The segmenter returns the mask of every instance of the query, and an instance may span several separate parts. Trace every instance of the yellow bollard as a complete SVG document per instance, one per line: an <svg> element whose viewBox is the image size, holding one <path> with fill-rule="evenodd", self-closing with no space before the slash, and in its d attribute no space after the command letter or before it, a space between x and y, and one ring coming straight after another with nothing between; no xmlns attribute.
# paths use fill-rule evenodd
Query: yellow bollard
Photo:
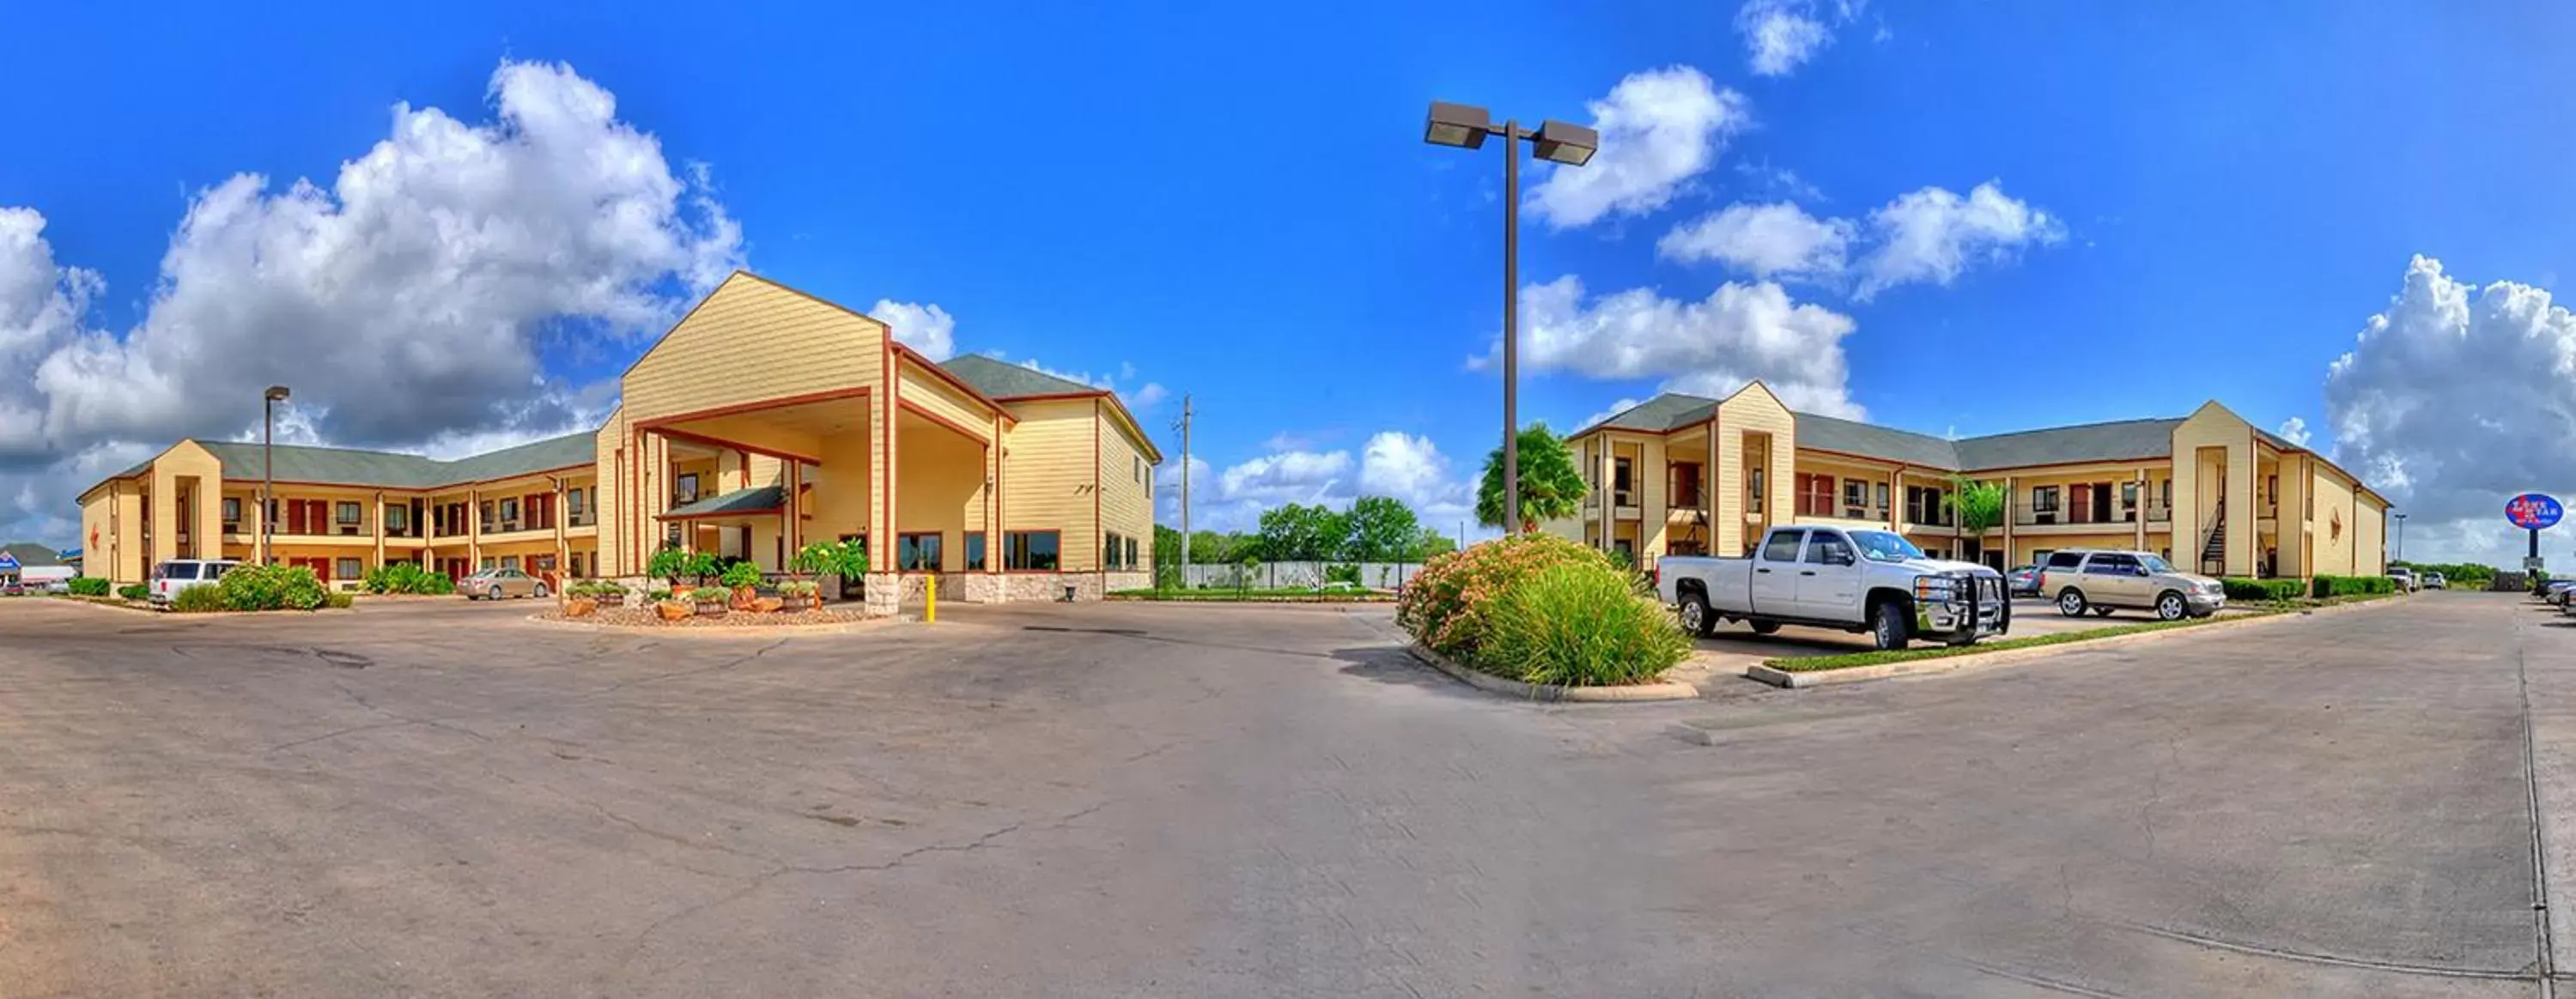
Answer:
<svg viewBox="0 0 2576 999"><path fill-rule="evenodd" d="M935 623L936 619L937 597L937 581L934 577L926 588L925 623Z"/></svg>

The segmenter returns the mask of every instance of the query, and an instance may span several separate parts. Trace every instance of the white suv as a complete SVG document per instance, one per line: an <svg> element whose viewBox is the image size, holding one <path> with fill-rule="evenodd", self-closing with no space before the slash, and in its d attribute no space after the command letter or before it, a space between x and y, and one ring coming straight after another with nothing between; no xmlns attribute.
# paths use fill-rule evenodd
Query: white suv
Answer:
<svg viewBox="0 0 2576 999"><path fill-rule="evenodd" d="M164 562L155 567L147 583L149 603L166 607L180 592L197 586L218 584L222 575L240 563L230 560L209 560L179 559Z"/></svg>

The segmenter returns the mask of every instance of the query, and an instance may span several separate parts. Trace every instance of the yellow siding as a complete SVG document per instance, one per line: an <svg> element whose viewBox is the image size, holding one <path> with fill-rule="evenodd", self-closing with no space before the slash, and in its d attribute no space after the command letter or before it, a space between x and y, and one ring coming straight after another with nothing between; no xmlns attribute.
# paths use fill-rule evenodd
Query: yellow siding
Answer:
<svg viewBox="0 0 2576 999"><path fill-rule="evenodd" d="M1788 522L1795 509L1793 493L1796 446L1794 416L1763 384L1755 381L1718 405L1720 502L1715 551L1720 554L1739 554L1769 526ZM1755 516L1743 499L1750 483L1746 471L1748 435L1768 434L1769 453L1764 464L1764 511Z"/></svg>
<svg viewBox="0 0 2576 999"><path fill-rule="evenodd" d="M941 571L956 571L964 569L964 533L984 528L984 449L978 442L914 416L898 431L896 515L899 533L938 532L941 536ZM887 544L883 569L896 570L896 546Z"/></svg>
<svg viewBox="0 0 2576 999"><path fill-rule="evenodd" d="M2253 575L2256 536L2254 439L2251 426L2215 401L2204 405L2174 430L2172 454L2175 506L2172 523L2178 567L2194 571L2201 569L2201 546L2214 521L2220 499L2228 512L2223 575L2248 576ZM2209 472L2225 469L2215 480ZM2221 496L2219 479L2223 479L2225 496Z"/></svg>
<svg viewBox="0 0 2576 999"><path fill-rule="evenodd" d="M114 481L93 492L83 507L84 574L107 577L119 585L144 581L147 571L144 561L141 490L144 479Z"/></svg>
<svg viewBox="0 0 2576 999"><path fill-rule="evenodd" d="M1096 480L1100 489L1100 520L1094 546L1110 531L1135 540L1139 571L1151 570L1153 539L1153 466L1144 451L1128 435L1125 423L1115 418L1105 400L1099 404L1099 467Z"/></svg>
<svg viewBox="0 0 2576 999"><path fill-rule="evenodd" d="M899 361L899 390L902 400L981 436L987 435L993 413L989 407L952 387L937 375L921 370L916 362Z"/></svg>
<svg viewBox="0 0 2576 999"><path fill-rule="evenodd" d="M2388 553L2385 546L2387 525L2385 505L2365 495L2356 493L2355 504L2355 559L2352 575L2385 575Z"/></svg>
<svg viewBox="0 0 2576 999"><path fill-rule="evenodd" d="M2308 549L2315 561L2313 573L2329 575L2362 575L2360 559L2361 518L2357 514L2355 493L2342 478L2320 467L2313 479L2316 495L2315 518L2310 524Z"/></svg>
<svg viewBox="0 0 2576 999"><path fill-rule="evenodd" d="M872 522L870 501L872 477L869 457L872 428L862 427L859 431L834 436L820 442L822 464L816 471L809 520L802 521L801 536L806 542L835 540L843 535L870 532ZM870 552L876 563L891 566L891 546L880 546L878 539L870 538Z"/></svg>
<svg viewBox="0 0 2576 999"><path fill-rule="evenodd" d="M737 273L715 290L629 370L622 383L625 417L638 422L760 400L866 387L883 393L879 380L884 325L876 321L747 274Z"/></svg>
<svg viewBox="0 0 2576 999"><path fill-rule="evenodd" d="M1093 441L1100 424L1092 397L1008 404L1020 421L1007 430L1000 489L1003 531L1059 530L1063 571L1094 571L1099 568L1095 538ZM991 557L997 560L1004 554L1001 537L989 538Z"/></svg>

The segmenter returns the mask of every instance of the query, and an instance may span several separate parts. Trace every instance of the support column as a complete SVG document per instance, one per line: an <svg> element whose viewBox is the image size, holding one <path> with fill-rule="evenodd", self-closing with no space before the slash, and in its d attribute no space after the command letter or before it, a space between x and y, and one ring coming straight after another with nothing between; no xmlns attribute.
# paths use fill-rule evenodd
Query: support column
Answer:
<svg viewBox="0 0 2576 999"><path fill-rule="evenodd" d="M2008 570L2014 566L2017 556L2014 543L2015 505L2018 498L2017 483L2013 477L2008 476L2003 479L2005 498L2002 514L2002 539L2004 567Z"/></svg>
<svg viewBox="0 0 2576 999"><path fill-rule="evenodd" d="M480 546L481 509L478 490L469 490L464 512L468 528L467 536L468 544L467 563L466 570L469 574L482 568Z"/></svg>

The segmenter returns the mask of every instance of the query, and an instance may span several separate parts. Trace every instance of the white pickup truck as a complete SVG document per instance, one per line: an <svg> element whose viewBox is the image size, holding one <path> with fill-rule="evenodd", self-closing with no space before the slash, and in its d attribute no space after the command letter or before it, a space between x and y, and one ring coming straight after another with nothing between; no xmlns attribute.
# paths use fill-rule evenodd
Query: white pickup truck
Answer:
<svg viewBox="0 0 2576 999"><path fill-rule="evenodd" d="M2010 630L2010 605L2002 575L1982 565L1931 559L1900 535L1889 531L1816 526L1772 527L1754 554L1743 558L1666 556L1657 563L1657 581L1661 599L1677 608L1683 625L1697 635L1709 635L1720 620L1748 622L1756 633L1769 634L1785 623L1871 633L1880 649L1900 649L1916 638L1961 645Z"/></svg>

